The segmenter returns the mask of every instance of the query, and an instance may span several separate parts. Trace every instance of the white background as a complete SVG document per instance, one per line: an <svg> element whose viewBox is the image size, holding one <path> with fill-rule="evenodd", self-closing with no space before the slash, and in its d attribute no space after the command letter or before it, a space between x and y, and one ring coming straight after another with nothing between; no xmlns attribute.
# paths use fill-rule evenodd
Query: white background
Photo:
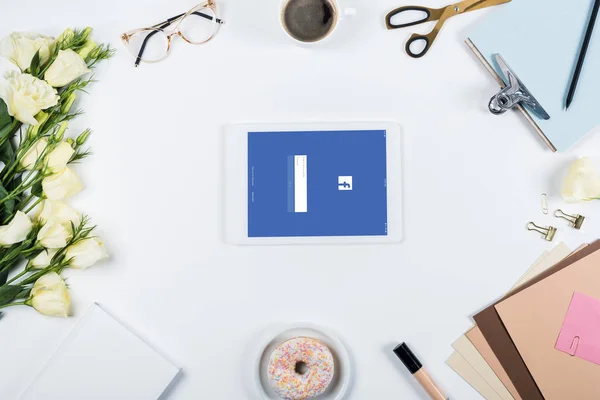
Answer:
<svg viewBox="0 0 600 400"><path fill-rule="evenodd" d="M119 33L158 22L195 6L188 0L19 1L4 5L0 14L1 35L18 30L58 35L64 27L94 25L96 40L110 42L119 50L115 58L98 69L95 84L79 104L87 112L73 124L73 134L90 125L95 133L90 142L94 156L77 168L88 187L73 203L94 218L113 258L85 272L69 273L75 314L69 321L44 318L29 309L9 310L0 322L0 398L15 399L91 302L97 301L172 358L185 372L165 397L172 399L242 400L255 398L245 385L254 344L272 324L302 320L324 325L338 332L352 354L356 375L351 400L425 399L390 349L400 341L407 341L444 388L456 399L478 399L478 395L444 364L452 342L470 326L469 316L507 290L549 244L524 228L530 220L559 227L558 238L575 247L600 235L598 204L572 205L564 209L589 216L581 233L573 230L565 222L541 215L540 193L549 193L551 210L565 206L559 198L560 175L576 155L598 155L600 137L590 137L567 154L551 154L516 112L497 118L486 111L487 101L499 89L463 43L471 27L489 11L479 11L449 20L427 57L417 60L407 57L402 47L412 32L429 32L430 26L387 32L383 21L387 11L404 4L396 0L356 0L348 4L358 9L357 16L344 21L331 42L308 50L291 44L278 27L279 0L218 0L219 13L227 22L212 43L194 47L177 39L170 57L158 64L133 68L133 60L120 44ZM395 120L404 126L404 163L405 241L397 246L232 247L222 242L222 172L221 128L228 122L301 122L332 121ZM428 6L446 6L446 0L427 0Z"/></svg>

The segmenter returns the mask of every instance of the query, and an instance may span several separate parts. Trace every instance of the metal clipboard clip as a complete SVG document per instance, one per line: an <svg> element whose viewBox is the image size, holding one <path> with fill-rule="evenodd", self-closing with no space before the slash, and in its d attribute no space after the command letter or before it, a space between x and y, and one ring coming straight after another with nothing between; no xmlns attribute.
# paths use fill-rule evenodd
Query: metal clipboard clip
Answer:
<svg viewBox="0 0 600 400"><path fill-rule="evenodd" d="M498 115L505 113L506 111L516 107L520 104L524 106L537 116L545 120L549 120L550 116L544 109L518 77L514 71L509 67L500 54L495 54L494 59L505 77L504 82L508 81L507 85L490 100L489 109L493 114Z"/></svg>

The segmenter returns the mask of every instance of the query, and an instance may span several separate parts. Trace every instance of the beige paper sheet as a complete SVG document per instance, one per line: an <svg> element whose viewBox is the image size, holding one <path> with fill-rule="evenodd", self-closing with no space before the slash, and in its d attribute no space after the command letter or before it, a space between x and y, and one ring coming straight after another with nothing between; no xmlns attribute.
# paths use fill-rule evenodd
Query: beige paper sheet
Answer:
<svg viewBox="0 0 600 400"><path fill-rule="evenodd" d="M452 346L471 366L486 382L495 393L503 400L513 400L514 398L504 385L490 366L481 355L467 337L464 335L457 339L457 340Z"/></svg>
<svg viewBox="0 0 600 400"><path fill-rule="evenodd" d="M489 346L487 342L479 329L476 325L472 330L467 333L467 337L493 370L498 378L510 393L515 400L521 400L521 397L504 369ZM564 242L561 242L549 252L545 251L517 282L510 290L511 291L517 288L567 257L572 252Z"/></svg>
<svg viewBox="0 0 600 400"><path fill-rule="evenodd" d="M574 292L578 292L600 299L600 251L591 254L515 295L497 304L496 309L536 384L546 400L583 399L600 399L600 369L598 365L556 350L554 347Z"/></svg>
<svg viewBox="0 0 600 400"><path fill-rule="evenodd" d="M510 393L515 400L522 400L517 390L510 379L508 375L493 352L483 335L477 326L474 326L471 330L466 333L466 336L480 354L492 369L498 378Z"/></svg>
<svg viewBox="0 0 600 400"><path fill-rule="evenodd" d="M475 326L466 335L483 357L516 400L521 399L516 388L513 383L484 337L479 327ZM568 247L561 242L549 255L544 253L511 290L517 288L545 271L552 266L561 261L570 255ZM574 251L577 252L588 245L584 244Z"/></svg>
<svg viewBox="0 0 600 400"><path fill-rule="evenodd" d="M564 259L569 256L572 252L566 244L561 242L561 243L548 253L548 255L540 262L533 265L516 285L511 289L511 291L521 286ZM574 251L578 251L586 246L583 245Z"/></svg>
<svg viewBox="0 0 600 400"><path fill-rule="evenodd" d="M453 346L470 367L462 370L458 370L448 363L456 372L472 386L476 387L471 383L477 381L480 388L487 384L485 391L489 393L493 391L502 400L521 400L515 387L489 347L476 326L458 339ZM514 289L531 279L569 255L571 251L566 244L561 242L550 252L544 251L532 265L510 290ZM456 363L459 368L464 367L463 363ZM486 383L479 382L482 378ZM469 338L469 333L474 339Z"/></svg>
<svg viewBox="0 0 600 400"><path fill-rule="evenodd" d="M454 370L478 392L487 400L502 400L501 398L479 374L473 368L459 353L455 352L446 361L449 366Z"/></svg>

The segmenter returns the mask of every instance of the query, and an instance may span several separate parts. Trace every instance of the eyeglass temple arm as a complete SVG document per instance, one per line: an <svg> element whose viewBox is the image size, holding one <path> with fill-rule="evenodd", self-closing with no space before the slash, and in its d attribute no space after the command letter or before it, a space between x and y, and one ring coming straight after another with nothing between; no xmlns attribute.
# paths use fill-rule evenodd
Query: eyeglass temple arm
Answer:
<svg viewBox="0 0 600 400"><path fill-rule="evenodd" d="M144 40L141 45L140 50L136 58L135 67L138 67L141 61L142 56L146 46L149 39L159 31L154 31L149 33ZM160 29L164 29L174 22L186 14L182 13L165 21L155 25L153 27ZM213 17L199 12L193 12L192 14L200 16L209 20L213 20ZM224 21L218 18L215 18L215 21L220 24L224 24Z"/></svg>

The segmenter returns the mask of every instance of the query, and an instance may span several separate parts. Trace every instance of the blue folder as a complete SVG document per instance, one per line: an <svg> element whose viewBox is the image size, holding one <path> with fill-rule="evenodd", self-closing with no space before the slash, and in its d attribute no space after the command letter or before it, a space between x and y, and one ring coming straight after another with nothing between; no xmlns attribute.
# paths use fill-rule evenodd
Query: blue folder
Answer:
<svg viewBox="0 0 600 400"><path fill-rule="evenodd" d="M565 108L565 100L593 6L593 0L513 0L512 2L499 7L469 35L469 40L474 47L474 51L505 80L492 57L499 53L550 115L550 120L543 120L528 112L531 121L557 151L565 151L579 141L600 123L600 112L598 106L600 94L600 20L596 25L574 100L567 112Z"/></svg>

